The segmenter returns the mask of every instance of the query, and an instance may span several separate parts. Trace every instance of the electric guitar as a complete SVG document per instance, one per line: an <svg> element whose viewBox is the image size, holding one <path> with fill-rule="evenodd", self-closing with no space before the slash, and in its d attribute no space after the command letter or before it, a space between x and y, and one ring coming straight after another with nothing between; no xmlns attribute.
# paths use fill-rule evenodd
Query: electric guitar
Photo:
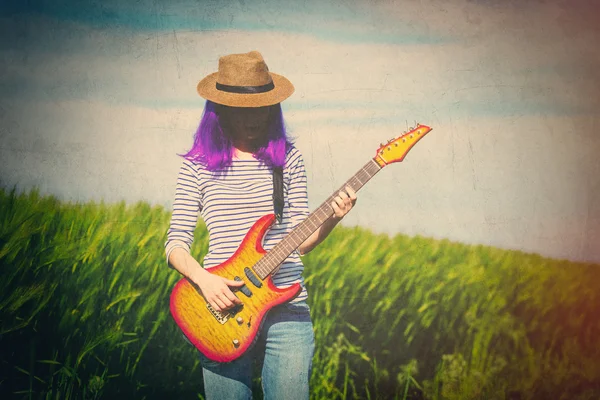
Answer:
<svg viewBox="0 0 600 400"><path fill-rule="evenodd" d="M301 292L300 284L296 283L286 288L277 288L272 281L271 274L278 270L279 265L333 214L333 209L330 204L340 191L338 190L324 202L267 253L262 246L262 239L275 220L274 214L268 214L259 219L249 230L238 249L228 260L217 266L210 268L210 272L228 279L245 281L245 285L234 292L242 304L222 312L217 311L207 303L196 285L186 278L181 279L173 289L170 298L170 311L176 323L194 346L208 358L220 362L229 362L241 356L255 341L267 312L275 306L291 300ZM391 163L402 161L413 146L432 129L428 126L417 124L415 128L390 141L378 148L376 155L339 189L349 186L357 191L385 166Z"/></svg>

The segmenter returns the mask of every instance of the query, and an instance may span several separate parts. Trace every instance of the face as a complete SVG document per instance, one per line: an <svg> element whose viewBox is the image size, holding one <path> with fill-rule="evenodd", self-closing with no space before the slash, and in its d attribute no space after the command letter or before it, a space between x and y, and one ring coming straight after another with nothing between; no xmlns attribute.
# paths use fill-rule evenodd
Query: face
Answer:
<svg viewBox="0 0 600 400"><path fill-rule="evenodd" d="M241 107L232 107L220 106L218 111L221 124L228 134L237 142L248 144L259 142L266 138L269 118L269 113L270 107L245 108Z"/></svg>

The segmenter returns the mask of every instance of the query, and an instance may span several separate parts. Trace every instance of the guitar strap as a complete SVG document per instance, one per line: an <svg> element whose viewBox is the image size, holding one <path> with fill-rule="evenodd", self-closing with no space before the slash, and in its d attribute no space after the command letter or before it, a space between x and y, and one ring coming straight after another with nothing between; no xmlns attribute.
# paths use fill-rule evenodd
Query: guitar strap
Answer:
<svg viewBox="0 0 600 400"><path fill-rule="evenodd" d="M278 223L282 223L282 217L284 205L283 180L283 171L282 167L274 166L273 169L273 198L274 210Z"/></svg>

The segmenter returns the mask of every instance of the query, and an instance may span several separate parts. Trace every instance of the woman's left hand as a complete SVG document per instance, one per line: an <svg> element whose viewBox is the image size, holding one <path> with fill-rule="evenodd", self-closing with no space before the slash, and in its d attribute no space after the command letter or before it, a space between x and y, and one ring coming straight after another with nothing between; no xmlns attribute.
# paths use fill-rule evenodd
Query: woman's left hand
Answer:
<svg viewBox="0 0 600 400"><path fill-rule="evenodd" d="M334 199L331 205L334 211L333 219L338 221L342 219L352 208L356 202L357 197L355 192L350 186L346 186L344 191L340 191L338 195Z"/></svg>

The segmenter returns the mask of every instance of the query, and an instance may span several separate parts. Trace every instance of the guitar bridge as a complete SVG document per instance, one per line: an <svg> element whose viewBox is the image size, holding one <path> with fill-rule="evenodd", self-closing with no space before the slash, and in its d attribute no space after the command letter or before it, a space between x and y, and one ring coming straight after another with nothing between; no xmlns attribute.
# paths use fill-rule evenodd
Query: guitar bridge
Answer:
<svg viewBox="0 0 600 400"><path fill-rule="evenodd" d="M224 313L222 313L216 310L208 303L207 302L207 307L211 313L221 324L225 324L228 320L230 317L234 316L241 310L243 306L241 304L235 306L231 309Z"/></svg>
<svg viewBox="0 0 600 400"><path fill-rule="evenodd" d="M216 310L208 303L207 302L207 307L208 309L211 313L221 324L225 324L229 318L231 314L229 313L224 314Z"/></svg>

